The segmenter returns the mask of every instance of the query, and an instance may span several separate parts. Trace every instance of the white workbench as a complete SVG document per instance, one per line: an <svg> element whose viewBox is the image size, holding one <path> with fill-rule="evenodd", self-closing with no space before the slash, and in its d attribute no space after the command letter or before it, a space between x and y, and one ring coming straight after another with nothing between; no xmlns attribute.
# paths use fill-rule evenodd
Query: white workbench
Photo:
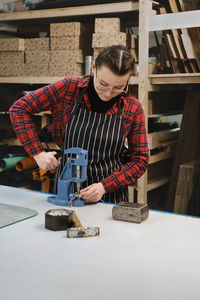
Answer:
<svg viewBox="0 0 200 300"><path fill-rule="evenodd" d="M68 239L64 230L55 232L44 228L44 213L51 208L62 208L47 202L47 194L8 187L0 186L0 202L21 206L36 210L40 213L34 217L4 228L0 229L0 300L115 300L200 300L200 219L173 214L151 211L148 219L140 224L117 221L112 219L112 205L106 204L98 204L75 209L80 220L84 226L100 226L100 236L87 238Z"/></svg>

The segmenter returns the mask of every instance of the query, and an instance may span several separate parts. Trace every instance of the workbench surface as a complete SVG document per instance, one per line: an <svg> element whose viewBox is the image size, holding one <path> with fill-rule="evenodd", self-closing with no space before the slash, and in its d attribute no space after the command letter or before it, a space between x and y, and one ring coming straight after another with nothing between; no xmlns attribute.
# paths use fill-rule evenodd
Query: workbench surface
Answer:
<svg viewBox="0 0 200 300"><path fill-rule="evenodd" d="M45 229L45 212L52 208L62 208L46 202L48 194L3 186L0 186L0 202L30 208L38 211L38 215L34 217L0 229L0 300L39 300L43 299L52 300L130 300L200 300L200 219L179 215L159 212L150 210L149 218L141 224L117 221L112 219L112 204L99 204L75 208L77 215L84 226L100 226L100 236L95 237L70 239L66 237L66 231L52 231Z"/></svg>

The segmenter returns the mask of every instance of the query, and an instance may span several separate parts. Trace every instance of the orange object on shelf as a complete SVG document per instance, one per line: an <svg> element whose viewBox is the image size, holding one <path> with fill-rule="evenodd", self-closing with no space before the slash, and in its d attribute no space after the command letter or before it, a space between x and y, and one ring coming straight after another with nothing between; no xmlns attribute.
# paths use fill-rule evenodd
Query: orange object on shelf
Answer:
<svg viewBox="0 0 200 300"><path fill-rule="evenodd" d="M37 167L37 164L35 160L33 159L35 158L26 158L24 159L23 159L16 163L15 168L16 170L20 172L25 170L30 169Z"/></svg>

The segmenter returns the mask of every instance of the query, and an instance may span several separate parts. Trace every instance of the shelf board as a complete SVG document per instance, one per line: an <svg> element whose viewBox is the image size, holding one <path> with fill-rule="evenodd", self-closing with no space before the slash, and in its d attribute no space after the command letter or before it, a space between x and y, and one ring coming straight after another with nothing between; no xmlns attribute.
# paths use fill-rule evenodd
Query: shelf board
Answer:
<svg viewBox="0 0 200 300"><path fill-rule="evenodd" d="M55 82L64 78L64 76L57 77L56 75L55 77L49 76L29 76L23 77L25 76L21 76L17 77L0 77L0 83L4 83L19 84L47 84Z"/></svg>
<svg viewBox="0 0 200 300"><path fill-rule="evenodd" d="M4 140L0 142L1 145L5 144L9 146L22 146L22 145L18 139L16 138L11 138L9 139L4 139ZM55 143L51 142L49 143L48 144L50 149L60 150L60 149ZM45 149L46 147L46 146L43 142L42 144L44 147Z"/></svg>
<svg viewBox="0 0 200 300"><path fill-rule="evenodd" d="M162 186L168 183L169 183L170 179L170 177L159 177L157 178L153 178L155 179L148 180L147 188L147 192Z"/></svg>
<svg viewBox="0 0 200 300"><path fill-rule="evenodd" d="M128 1L124 2L114 3L100 4L83 6L71 7L60 8L50 9L37 10L17 12L3 13L0 14L0 21L18 21L34 19L45 19L49 18L68 17L76 16L93 15L111 13L119 13L130 12L139 10L139 1L134 2L132 1Z"/></svg>
<svg viewBox="0 0 200 300"><path fill-rule="evenodd" d="M164 116L171 116L176 115L183 114L183 111L171 111L171 112L159 114L150 114L149 113L148 118L156 118Z"/></svg>
<svg viewBox="0 0 200 300"><path fill-rule="evenodd" d="M158 162L162 160L168 159L174 156L174 153L172 152L161 152L155 155L153 155L150 157L149 164L152 164Z"/></svg>
<svg viewBox="0 0 200 300"><path fill-rule="evenodd" d="M174 156L175 150L177 144L177 140L171 140L173 141L163 142L161 146L163 149L164 150L156 154L151 154L150 157L149 164L152 164L160 161L163 160L170 158Z"/></svg>
<svg viewBox="0 0 200 300"><path fill-rule="evenodd" d="M0 77L0 83L4 83L19 84L46 84L53 83L64 78L64 76L53 76L55 77L49 76L21 76L17 77ZM138 77L136 76L131 76L129 83L130 85L134 85L138 84Z"/></svg>
<svg viewBox="0 0 200 300"><path fill-rule="evenodd" d="M200 73L184 74L186 73L182 74L172 74L150 75L149 77L152 85L153 84L160 84L164 85L171 84L199 84L200 82ZM5 83L30 84L47 84L52 83L64 78L64 76L21 76L15 77L0 77L0 83ZM131 76L129 83L131 85L137 85L138 83L138 76Z"/></svg>
<svg viewBox="0 0 200 300"><path fill-rule="evenodd" d="M200 82L200 73L181 73L177 74L157 74L149 75L149 77L151 84L199 84Z"/></svg>
<svg viewBox="0 0 200 300"><path fill-rule="evenodd" d="M42 116L51 115L51 112L49 111L44 111L42 112L33 114L37 116ZM9 115L9 111L0 111L0 115Z"/></svg>

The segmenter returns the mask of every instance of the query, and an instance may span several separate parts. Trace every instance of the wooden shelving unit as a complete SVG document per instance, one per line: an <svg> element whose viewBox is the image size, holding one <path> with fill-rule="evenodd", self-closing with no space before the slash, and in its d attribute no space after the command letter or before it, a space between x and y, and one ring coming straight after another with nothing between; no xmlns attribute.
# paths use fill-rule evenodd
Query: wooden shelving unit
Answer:
<svg viewBox="0 0 200 300"><path fill-rule="evenodd" d="M149 92L161 90L166 86L166 90L170 89L174 90L182 88L200 84L200 73L170 74L158 74L148 75L148 67L149 31L156 31L172 29L176 28L177 29L195 27L200 27L200 10L187 12L172 13L157 15L152 15L148 12L152 11L149 6L151 5L150 1L141 0L139 4L139 36L142 36L142 39L139 39L139 87L138 85L139 93L139 98L145 110L146 119L156 117L166 116L169 114L156 114L148 115L148 96ZM138 182L138 202L142 202L147 200L147 193L152 190L170 182L170 176L160 177L148 180L147 181L148 173L147 171ZM161 153L155 155L151 155L150 160L150 165L158 163L166 159L174 157L173 149L170 151L167 150ZM177 142L176 140L168 142L175 146ZM181 112L169 112L171 113L168 115L178 114Z"/></svg>

